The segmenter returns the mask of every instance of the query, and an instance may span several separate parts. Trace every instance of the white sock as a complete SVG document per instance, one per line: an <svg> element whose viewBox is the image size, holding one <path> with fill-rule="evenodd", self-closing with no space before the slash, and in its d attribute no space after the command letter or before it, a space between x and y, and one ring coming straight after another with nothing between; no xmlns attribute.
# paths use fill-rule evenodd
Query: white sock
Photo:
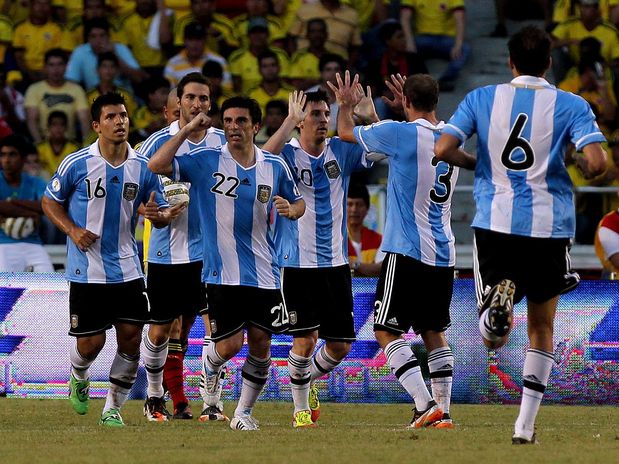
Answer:
<svg viewBox="0 0 619 464"><path fill-rule="evenodd" d="M143 338L143 345L142 354L148 381L147 396L150 398L155 397L159 398L164 396L163 381L163 372L168 350L168 341L158 346L149 340L148 333Z"/></svg>
<svg viewBox="0 0 619 464"><path fill-rule="evenodd" d="M103 412L113 409L119 410L126 401L131 388L136 380L139 362L139 354L132 356L117 351L110 370L110 375L109 379L110 383Z"/></svg>
<svg viewBox="0 0 619 464"><path fill-rule="evenodd" d="M425 411L432 398L427 388L420 370L419 364L412 350L405 340L398 339L391 342L385 347L384 351L392 371L405 389L414 400L417 411Z"/></svg>
<svg viewBox="0 0 619 464"><path fill-rule="evenodd" d="M294 413L304 410L309 410L310 368L311 358L303 357L292 352L291 350L288 357L288 367L290 378L290 382L294 408Z"/></svg>
<svg viewBox="0 0 619 464"><path fill-rule="evenodd" d="M89 360L83 357L79 352L77 345L77 339L71 347L70 352L71 372L73 376L78 380L87 380L89 377L89 372L88 370L94 360Z"/></svg>
<svg viewBox="0 0 619 464"><path fill-rule="evenodd" d="M520 410L515 425L515 435L522 436L530 440L534 432L535 419L537 414L546 388L554 360L553 353L535 349L528 349L526 354L523 371L523 392Z"/></svg>
<svg viewBox="0 0 619 464"><path fill-rule="evenodd" d="M312 384L319 378L328 374L332 371L339 365L341 361L336 360L329 355L326 350L326 344L323 344L319 350L315 352L315 353L311 360L310 369L310 376Z"/></svg>
<svg viewBox="0 0 619 464"><path fill-rule="evenodd" d="M428 356L428 365L430 373L432 395L444 414L449 414L453 375L454 356L449 346L438 348L430 352Z"/></svg>
<svg viewBox="0 0 619 464"><path fill-rule="evenodd" d="M251 415L254 406L267 380L271 363L271 358L261 359L248 355L242 369L242 375L243 381L240 398L234 416L247 415Z"/></svg>

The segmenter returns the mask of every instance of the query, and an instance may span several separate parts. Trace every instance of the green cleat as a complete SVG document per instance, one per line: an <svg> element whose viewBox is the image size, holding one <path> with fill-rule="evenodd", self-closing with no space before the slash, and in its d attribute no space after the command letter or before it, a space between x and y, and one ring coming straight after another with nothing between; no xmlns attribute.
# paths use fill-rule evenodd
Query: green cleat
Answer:
<svg viewBox="0 0 619 464"><path fill-rule="evenodd" d="M116 409L111 409L103 413L99 422L99 425L103 425L111 427L121 427L125 426L124 422L121 416L119 411Z"/></svg>
<svg viewBox="0 0 619 464"><path fill-rule="evenodd" d="M89 380L78 380L71 374L69 384L70 389L69 396L70 401L73 408L78 414L83 415L87 413L89 408Z"/></svg>
<svg viewBox="0 0 619 464"><path fill-rule="evenodd" d="M309 404L311 412L311 419L314 424L317 421L320 415L320 403L318 397L318 390L315 385L311 385L309 392Z"/></svg>

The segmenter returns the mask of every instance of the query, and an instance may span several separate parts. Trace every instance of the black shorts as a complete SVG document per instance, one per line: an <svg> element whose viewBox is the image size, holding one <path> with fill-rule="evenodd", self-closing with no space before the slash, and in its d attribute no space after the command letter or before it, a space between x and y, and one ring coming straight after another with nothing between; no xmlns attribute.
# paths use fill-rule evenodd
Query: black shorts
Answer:
<svg viewBox="0 0 619 464"><path fill-rule="evenodd" d="M428 331L444 332L451 324L450 314L449 310L453 291L454 267L448 267L430 266L408 256L388 252L382 264L377 289L374 316L374 330L384 330L397 334L407 333L411 326L416 334Z"/></svg>
<svg viewBox="0 0 619 464"><path fill-rule="evenodd" d="M337 266L339 267L321 268L283 268L281 272L282 290L285 305L288 312L290 323L289 333L293 335L299 335L317 330L321 339L340 341L355 341L351 274L349 265Z"/></svg>
<svg viewBox="0 0 619 464"><path fill-rule="evenodd" d="M478 307L480 307L487 292L503 279L511 279L516 287L514 303L521 301L525 296L534 303L542 303L560 294L570 291L578 285L580 278L576 272L572 271L569 253L570 239L537 238L505 234L483 229L475 228L474 233L474 274Z"/></svg>
<svg viewBox="0 0 619 464"><path fill-rule="evenodd" d="M69 335L80 337L93 335L104 332L118 322L130 323L143 326L150 318L148 301L145 290L144 280L140 278L129 282L109 284L69 282L69 289L70 328Z"/></svg>
<svg viewBox="0 0 619 464"><path fill-rule="evenodd" d="M151 323L169 323L181 315L187 315L193 317L206 308L206 292L201 278L202 268L202 261L181 264L168 264L148 263L147 288L151 309Z"/></svg>
<svg viewBox="0 0 619 464"><path fill-rule="evenodd" d="M282 333L288 329L288 315L282 302L282 297L279 289L262 289L257 287L230 285L207 284L206 289L209 308L209 317L211 333L211 339L215 341L228 337L251 325L258 327L270 333Z"/></svg>

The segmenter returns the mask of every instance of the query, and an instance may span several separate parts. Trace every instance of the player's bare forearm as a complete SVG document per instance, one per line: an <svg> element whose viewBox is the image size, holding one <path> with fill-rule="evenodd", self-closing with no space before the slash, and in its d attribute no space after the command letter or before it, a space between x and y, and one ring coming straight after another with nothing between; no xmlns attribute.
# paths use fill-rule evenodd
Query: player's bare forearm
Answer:
<svg viewBox="0 0 619 464"><path fill-rule="evenodd" d="M344 141L352 143L357 143L353 133L353 130L355 125L353 117L353 113L354 107L351 105L345 104L340 106L338 113L337 126L338 136Z"/></svg>
<svg viewBox="0 0 619 464"><path fill-rule="evenodd" d="M38 214L42 214L43 212L40 200L32 200L16 199L12 199L11 202L17 206L34 213Z"/></svg>
<svg viewBox="0 0 619 464"><path fill-rule="evenodd" d="M300 199L290 204L290 211L289 218L293 220L297 220L303 216L305 212L306 206L306 202L302 199Z"/></svg>
<svg viewBox="0 0 619 464"><path fill-rule="evenodd" d="M98 235L86 229L78 227L69 217L65 208L63 205L47 197L42 197L42 207L45 214L53 223L73 241L80 250L85 251L97 240L100 239Z"/></svg>
<svg viewBox="0 0 619 464"><path fill-rule="evenodd" d="M153 154L148 163L148 168L153 172L157 174L168 175L172 174L173 170L172 164L176 153L188 136L188 132L183 130L188 126L186 126L175 135L167 141Z"/></svg>
<svg viewBox="0 0 619 464"><path fill-rule="evenodd" d="M440 160L456 166L471 170L475 168L476 162L476 157L459 148L460 142L457 138L449 134L442 134L438 141L436 143L434 149L436 157Z"/></svg>
<svg viewBox="0 0 619 464"><path fill-rule="evenodd" d="M581 171L586 179L591 179L604 173L607 167L607 163L606 160L607 156L606 152L599 143L593 143L585 146L582 151L583 151L582 155L575 153L575 160L578 167Z"/></svg>
<svg viewBox="0 0 619 464"><path fill-rule="evenodd" d="M292 117L288 116L284 121L280 127L267 141L263 146L262 149L268 152L275 154L280 154L284 146L287 141L290 134L296 127L296 123Z"/></svg>

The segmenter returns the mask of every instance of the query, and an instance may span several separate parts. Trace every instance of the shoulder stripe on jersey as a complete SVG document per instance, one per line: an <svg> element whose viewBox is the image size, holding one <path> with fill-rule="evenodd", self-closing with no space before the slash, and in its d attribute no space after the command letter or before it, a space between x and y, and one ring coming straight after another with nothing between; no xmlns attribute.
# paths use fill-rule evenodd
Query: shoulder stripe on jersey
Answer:
<svg viewBox="0 0 619 464"><path fill-rule="evenodd" d="M460 136L461 137L461 141L466 141L467 137L466 135L461 129L454 125L447 123L449 124L445 124L444 128L448 128L447 127L451 128L457 132Z"/></svg>
<svg viewBox="0 0 619 464"><path fill-rule="evenodd" d="M363 127L361 127L357 132L359 137L359 141L363 147L364 151L369 152L371 151L364 140L363 139L362 133L363 131Z"/></svg>
<svg viewBox="0 0 619 464"><path fill-rule="evenodd" d="M64 203L65 200L62 200L57 197L49 188L50 187L46 187L46 192L54 198L54 200L58 202L59 203Z"/></svg>
<svg viewBox="0 0 619 464"><path fill-rule="evenodd" d="M145 156L141 154L136 152L136 158L147 163L148 163L149 159Z"/></svg>
<svg viewBox="0 0 619 464"><path fill-rule="evenodd" d="M279 156L271 154L268 152L263 152L265 156L265 159L273 160L280 164L284 169L289 179L290 180L294 180L294 179L290 170L286 162Z"/></svg>
<svg viewBox="0 0 619 464"><path fill-rule="evenodd" d="M575 146L578 148L582 147L584 141L585 142L588 138L592 137L603 136L602 132L598 132L600 131L592 133L586 135L582 137L578 140L576 141Z"/></svg>
<svg viewBox="0 0 619 464"><path fill-rule="evenodd" d="M87 147L71 155L70 155L62 161L57 170L58 174L62 176L64 175L71 165L80 160L84 158L89 156L89 147Z"/></svg>
<svg viewBox="0 0 619 464"><path fill-rule="evenodd" d="M146 153L150 150L152 145L158 140L163 137L169 135L169 126L168 126L150 135L142 144L140 148L140 153Z"/></svg>

